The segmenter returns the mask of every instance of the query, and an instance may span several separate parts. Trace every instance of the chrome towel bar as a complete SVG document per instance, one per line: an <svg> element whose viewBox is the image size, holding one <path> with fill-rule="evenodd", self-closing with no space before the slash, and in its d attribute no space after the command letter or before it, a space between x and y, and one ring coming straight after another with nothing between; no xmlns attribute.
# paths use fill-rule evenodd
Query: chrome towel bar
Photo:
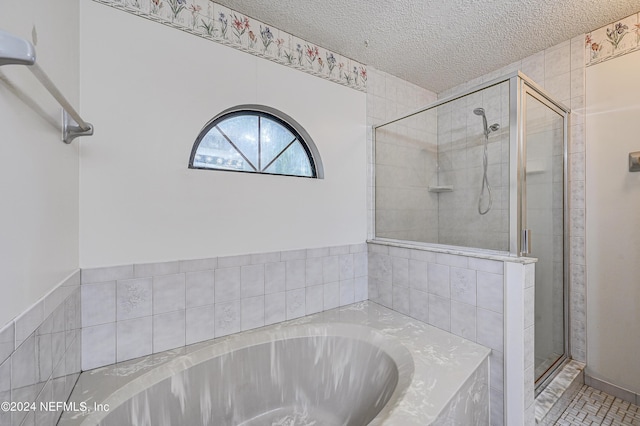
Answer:
<svg viewBox="0 0 640 426"><path fill-rule="evenodd" d="M5 65L27 65L32 73L36 78L55 99L63 109L62 124L62 139L64 143L69 144L77 137L93 135L94 130L92 124L84 121L48 76L36 62L35 48L30 42L1 30L0 31L0 66Z"/></svg>

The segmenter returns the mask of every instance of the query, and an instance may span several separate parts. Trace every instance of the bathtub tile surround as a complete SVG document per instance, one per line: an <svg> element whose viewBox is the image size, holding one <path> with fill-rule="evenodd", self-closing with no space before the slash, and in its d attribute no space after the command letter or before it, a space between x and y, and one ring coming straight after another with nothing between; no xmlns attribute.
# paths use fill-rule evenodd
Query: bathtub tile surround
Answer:
<svg viewBox="0 0 640 426"><path fill-rule="evenodd" d="M368 257L366 244L349 245L193 260L174 261L159 263L128 265L82 270L83 342L82 369L87 370L235 333L300 317L368 299Z"/></svg>
<svg viewBox="0 0 640 426"><path fill-rule="evenodd" d="M93 0L97 2L168 26L242 51L360 91L366 91L368 80L368 74L366 65L342 56L280 30L209 0L195 0L187 7L179 2L169 1L164 8L162 2L151 0Z"/></svg>
<svg viewBox="0 0 640 426"><path fill-rule="evenodd" d="M117 313L116 317L117 321L135 318L138 318L152 314L152 293L153 283L152 278L138 278L134 279L118 280L116 286L116 297Z"/></svg>
<svg viewBox="0 0 640 426"><path fill-rule="evenodd" d="M22 314L4 326L0 331L0 401L33 402L66 401L71 393L81 370L80 360L81 354L81 325L80 270L65 279ZM54 426L62 412L12 412L0 411L0 425L35 424L45 426Z"/></svg>
<svg viewBox="0 0 640 426"><path fill-rule="evenodd" d="M533 288L535 269L531 259L466 253L454 250L433 249L405 244L382 243L369 241L369 296L370 300L492 349L490 360L491 425L503 425L506 369L505 349L507 321L509 317L515 330L510 339L518 339L519 364L513 366L514 373L509 385L512 392L516 389L521 397L519 412L533 411L533 358L529 356L533 351L533 309L525 310L526 303L533 305L533 301L526 298ZM509 311L505 311L507 288L519 288L519 298L515 298ZM511 275L505 275L505 270L515 270ZM526 419L534 419L532 413Z"/></svg>
<svg viewBox="0 0 640 426"><path fill-rule="evenodd" d="M384 425L397 426L443 424L486 425L488 421L489 376L488 349L383 307L370 301L366 301L300 318L260 330L251 330L223 340L215 340L112 365L83 373L70 400L79 403L84 400L90 407L95 402L110 402L109 397L117 390L127 385L132 395L162 379L165 375L179 373L187 365L195 365L239 347L247 347L272 342L278 339L320 334L331 336L373 336L371 343L380 342L398 363L399 387L408 386L405 392L400 394L400 400L384 414ZM88 418L66 412L59 424L65 426L77 425ZM413 369L413 378L408 377ZM190 401L199 401L196 396ZM118 409L114 403L112 411ZM178 383L178 375L173 378Z"/></svg>
<svg viewBox="0 0 640 426"><path fill-rule="evenodd" d="M143 318L121 321L116 324L116 335L120 337L120 345L117 346L116 359L129 359L142 356L152 349L152 328L153 326L151 317L143 317Z"/></svg>
<svg viewBox="0 0 640 426"><path fill-rule="evenodd" d="M82 332L83 352L82 356L83 366L85 362L97 363L104 363L115 358L116 354L115 340L116 332L116 322L103 324L89 327L83 327ZM92 356L85 354L84 347L92 347Z"/></svg>
<svg viewBox="0 0 640 426"><path fill-rule="evenodd" d="M116 321L116 281L110 281L107 282L84 286L81 293L82 301L82 324L85 326L90 326Z"/></svg>

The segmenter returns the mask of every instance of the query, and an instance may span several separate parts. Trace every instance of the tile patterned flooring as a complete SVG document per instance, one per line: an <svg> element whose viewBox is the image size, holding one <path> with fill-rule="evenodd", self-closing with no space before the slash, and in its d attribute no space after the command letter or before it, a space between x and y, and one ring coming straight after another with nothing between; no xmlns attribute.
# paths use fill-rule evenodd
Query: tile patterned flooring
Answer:
<svg viewBox="0 0 640 426"><path fill-rule="evenodd" d="M640 426L640 407L615 397L591 387L584 385L575 397L556 423L556 426L572 426L621 425Z"/></svg>

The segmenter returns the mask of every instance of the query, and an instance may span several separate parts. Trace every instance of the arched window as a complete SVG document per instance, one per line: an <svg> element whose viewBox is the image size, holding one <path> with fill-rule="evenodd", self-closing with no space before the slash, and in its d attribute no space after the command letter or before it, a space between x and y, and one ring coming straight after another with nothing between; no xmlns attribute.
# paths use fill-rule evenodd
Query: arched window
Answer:
<svg viewBox="0 0 640 426"><path fill-rule="evenodd" d="M241 105L223 111L206 124L199 134L193 146L189 162L189 168L198 169L207 169L318 178L323 178L323 170L319 154L315 145L306 131L290 117L279 111L269 107L257 105Z"/></svg>

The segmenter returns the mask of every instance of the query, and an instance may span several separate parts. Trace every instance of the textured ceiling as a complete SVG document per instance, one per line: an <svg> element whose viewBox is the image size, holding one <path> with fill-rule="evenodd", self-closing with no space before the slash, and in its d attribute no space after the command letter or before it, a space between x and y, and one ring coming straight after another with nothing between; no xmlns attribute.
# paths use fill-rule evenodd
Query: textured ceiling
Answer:
<svg viewBox="0 0 640 426"><path fill-rule="evenodd" d="M431 0L215 0L219 3L318 45L438 93L446 89L480 76L578 35L601 27L639 11L640 3L636 0Z"/></svg>

